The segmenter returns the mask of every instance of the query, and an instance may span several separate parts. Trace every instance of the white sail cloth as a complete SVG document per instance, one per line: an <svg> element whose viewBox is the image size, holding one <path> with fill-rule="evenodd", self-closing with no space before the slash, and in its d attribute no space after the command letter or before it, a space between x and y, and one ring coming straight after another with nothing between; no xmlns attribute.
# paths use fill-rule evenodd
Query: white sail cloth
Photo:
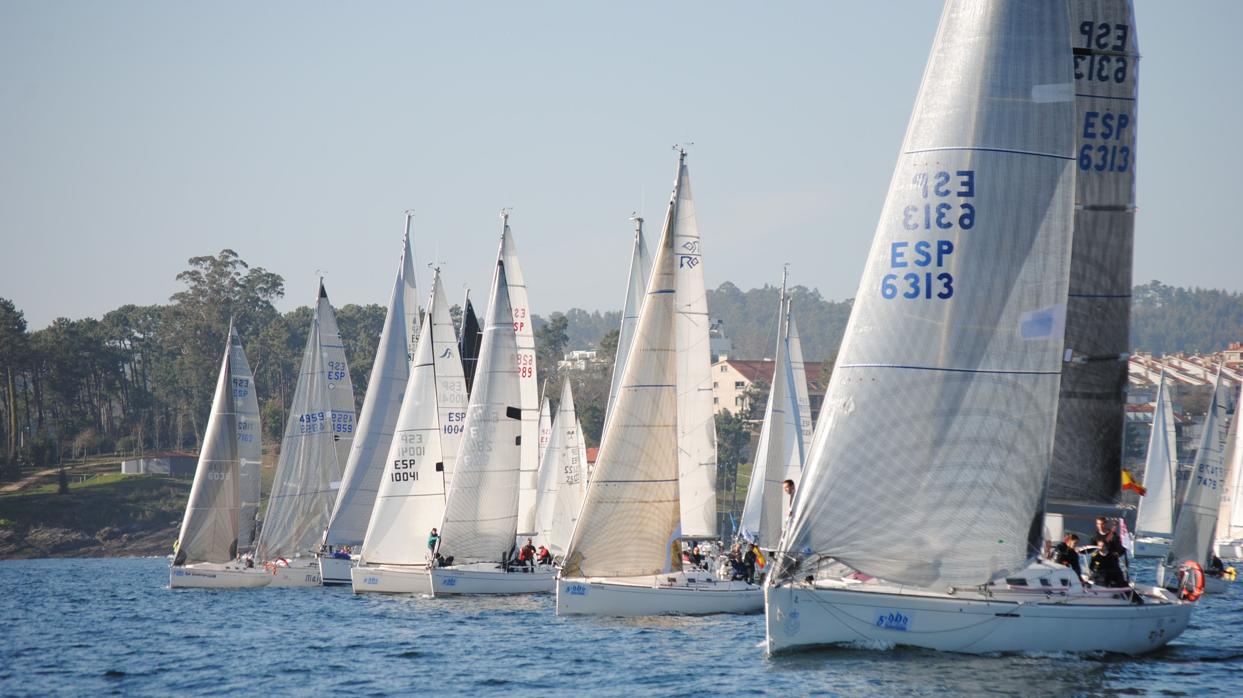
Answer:
<svg viewBox="0 0 1243 698"><path fill-rule="evenodd" d="M333 439L333 412L327 387L331 380L324 364L319 315L313 317L287 422L265 519L258 542L257 555L258 560L272 560L311 553L318 550L336 496L335 483L340 481L341 472Z"/></svg>
<svg viewBox="0 0 1243 698"><path fill-rule="evenodd" d="M231 323L229 332L230 378L233 396L233 411L236 417L236 439L239 464L240 500L238 537L238 549L242 551L250 550L254 545L257 526L257 517L261 496L262 447L261 442L262 429L255 382L240 339L235 327Z"/></svg>
<svg viewBox="0 0 1243 698"><path fill-rule="evenodd" d="M541 469L542 480L537 508L537 519L541 541L555 555L562 555L565 551L582 503L585 460L582 456L582 437L576 414L570 381L565 379L550 440Z"/></svg>
<svg viewBox="0 0 1243 698"><path fill-rule="evenodd" d="M329 301L324 285L321 279L315 314L319 323L322 358L326 377L326 391L329 401L331 434L335 447L337 460L341 468L348 461L355 430L355 405L351 379L343 343L340 336L334 310Z"/></svg>
<svg viewBox="0 0 1243 698"><path fill-rule="evenodd" d="M462 437L467 396L456 338L438 271L433 280L427 316L418 339L410 378L406 386L393 438L388 451L361 553L362 563L419 565L427 562L426 540L432 528L440 526L444 514L445 496Z"/></svg>
<svg viewBox="0 0 1243 698"><path fill-rule="evenodd" d="M1206 413L1200 441L1191 475L1184 490L1174 526L1174 533L1164 567L1168 569L1175 569L1185 562L1192 561L1203 565L1207 564L1215 532L1221 499L1227 477L1225 455L1229 417L1226 402L1221 394L1221 375L1219 371L1215 381L1213 393Z"/></svg>
<svg viewBox="0 0 1243 698"><path fill-rule="evenodd" d="M1226 485L1222 493L1216 535L1218 539L1231 541L1243 538L1243 441L1243 425L1240 425L1240 415L1243 408L1243 384L1240 384L1240 393L1236 401L1235 413L1228 432L1228 443L1225 462L1227 470Z"/></svg>
<svg viewBox="0 0 1243 698"><path fill-rule="evenodd" d="M503 264L507 305L511 308L516 345L516 374L519 380L520 400L512 405L521 409L520 479L517 532L524 535L535 534L535 505L539 464L538 433L538 414L540 398L537 380L536 355L531 314L527 289L518 259L515 240L508 222L508 214L503 214L503 229L498 260ZM493 316L490 306L487 315Z"/></svg>
<svg viewBox="0 0 1243 698"><path fill-rule="evenodd" d="M231 380L231 352L233 332L224 353L195 475L179 535L175 564L191 564L199 562L225 563L233 559L237 551L241 497L237 440L237 417Z"/></svg>
<svg viewBox="0 0 1243 698"><path fill-rule="evenodd" d="M620 577L660 574L681 569L678 431L677 354L674 334L676 285L672 201L634 337L610 418L567 551L562 572L563 577L611 576Z"/></svg>
<svg viewBox="0 0 1243 698"><path fill-rule="evenodd" d="M811 416L810 398L801 343L793 310L792 298L788 314L787 342L786 346L789 356L791 378L795 395L799 428L798 437L798 447L800 455L797 468L788 468L784 478L793 480L797 488L801 480L803 464L813 436L814 426Z"/></svg>
<svg viewBox="0 0 1243 698"><path fill-rule="evenodd" d="M405 325L411 315L407 310L407 303L413 303L415 322L418 314L416 278L408 233L403 239L399 263L363 404L358 418L358 427L344 472L340 489L329 522L325 543L331 546L359 545L364 539L384 469L409 376L412 347L407 344L412 331Z"/></svg>
<svg viewBox="0 0 1243 698"><path fill-rule="evenodd" d="M629 271L627 288L618 337L608 400L606 407L604 423L606 425L621 381L623 370L633 342L634 334L650 275L651 261L642 231L643 218L635 217L636 227Z"/></svg>
<svg viewBox="0 0 1243 698"><path fill-rule="evenodd" d="M1074 196L1074 105L1066 5L1059 3L963 1L946 5L834 370L783 547L797 556L830 556L864 573L898 583L937 588L981 584L1025 565L1033 554L1027 539L1039 512L1050 460L1060 372Z"/></svg>
<svg viewBox="0 0 1243 698"><path fill-rule="evenodd" d="M1173 531L1178 462L1175 424L1172 406L1162 373L1158 386L1147 453L1144 482L1148 492L1139 500L1135 532L1140 535L1157 536L1171 536Z"/></svg>
<svg viewBox="0 0 1243 698"><path fill-rule="evenodd" d="M505 559L514 546L518 524L521 438L524 412L519 406L521 398L519 371L521 351L516 342L514 317L509 303L505 262L498 262L485 324L477 369L465 417L465 431L448 492L442 526L440 549L445 556L454 558L456 564L479 562L498 562ZM533 433L530 445L535 446Z"/></svg>

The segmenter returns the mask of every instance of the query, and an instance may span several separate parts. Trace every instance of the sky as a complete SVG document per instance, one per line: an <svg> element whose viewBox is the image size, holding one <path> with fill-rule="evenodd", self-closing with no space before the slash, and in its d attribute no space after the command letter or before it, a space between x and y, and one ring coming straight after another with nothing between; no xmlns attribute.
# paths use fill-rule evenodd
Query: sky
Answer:
<svg viewBox="0 0 1243 698"><path fill-rule="evenodd" d="M0 0L0 296L14 301L34 331L58 317L97 317L124 304L167 303L189 258L232 248L247 262L285 277L281 311L312 303L319 271L335 304L386 303L398 262L405 209L414 209L414 242L424 292L431 282L426 264L439 261L450 300L486 294L498 243L500 208L513 207L511 221L534 313L621 308L632 237L631 212L644 214L655 241L675 174L674 144L690 142L688 159L710 287L729 280L744 289L780 282L782 263L791 263L791 280L836 301L854 296L940 14L940 4L927 0L882 2L326 2L202 3ZM1243 84L1235 69L1243 2L1135 0L1141 54L1135 280L1243 291L1243 233L1237 195Z"/></svg>

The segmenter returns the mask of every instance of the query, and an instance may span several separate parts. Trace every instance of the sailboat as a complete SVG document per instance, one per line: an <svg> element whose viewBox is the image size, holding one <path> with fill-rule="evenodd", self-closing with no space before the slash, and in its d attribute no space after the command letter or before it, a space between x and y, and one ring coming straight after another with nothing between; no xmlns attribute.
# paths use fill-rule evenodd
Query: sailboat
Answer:
<svg viewBox="0 0 1243 698"><path fill-rule="evenodd" d="M1170 537L1173 533L1178 464L1174 415L1163 372L1159 380L1154 407L1152 427L1148 446L1144 479L1148 490L1139 502L1136 523L1135 557L1165 557L1169 551Z"/></svg>
<svg viewBox="0 0 1243 698"><path fill-rule="evenodd" d="M713 431L701 423L698 411L684 409L687 398L698 394L698 372L687 371L684 299L703 289L701 274L697 280L683 270L699 267L700 252L684 151L680 151L675 185L635 333L597 459L557 583L557 615L628 615L742 613L759 611L763 601L759 587L739 581L720 581L708 572L682 569L682 539L685 526L707 534L703 497L707 450L695 450L690 471L684 469L686 452L711 442ZM684 440L691 431L681 424L687 414L708 438L688 446ZM692 489L690 498L681 490L685 481ZM694 315L694 320L706 322L706 313ZM685 282L692 286L689 293L679 287ZM706 352L706 323L703 340Z"/></svg>
<svg viewBox="0 0 1243 698"><path fill-rule="evenodd" d="M519 349L516 324L507 289L507 266L503 258L497 261L474 386L466 412L463 438L446 498L436 564L431 570L432 595L463 594L512 594L552 591L554 572L551 567L518 567L509 565L518 531L520 496L523 410L519 407L521 396Z"/></svg>
<svg viewBox="0 0 1243 698"><path fill-rule="evenodd" d="M238 557L240 532L245 522L245 489L249 484L242 476L242 451L240 437L253 435L255 443L259 438L257 413L252 422L241 406L254 399L253 386L237 334L231 323L195 475L170 571L170 588L250 588L266 586L271 579L265 576L250 574ZM253 512L250 521L253 528Z"/></svg>
<svg viewBox="0 0 1243 698"><path fill-rule="evenodd" d="M429 533L442 524L445 502L464 431L467 397L462 365L439 269L435 271L427 312L416 346L415 356L377 494L361 550L359 565L350 571L354 593L431 593Z"/></svg>
<svg viewBox="0 0 1243 698"><path fill-rule="evenodd" d="M409 367L415 339L409 322L417 329L419 323L418 292L410 240L411 212L407 213L399 265L359 419L357 431L325 535L319 562L322 580L324 585L345 585L351 583L350 569L359 559L350 553L363 542L381 480L410 371Z"/></svg>
<svg viewBox="0 0 1243 698"><path fill-rule="evenodd" d="M550 437L544 459L541 464L539 495L537 502L537 522L539 542L547 547L555 558L561 557L565 551L582 503L586 475L581 428L576 415L570 379L564 378L556 419L552 425Z"/></svg>
<svg viewBox="0 0 1243 698"><path fill-rule="evenodd" d="M1227 467L1228 475L1219 510L1215 547L1217 555L1224 560L1235 561L1243 560L1243 442L1240 435L1243 428L1240 424L1240 416L1243 412L1243 384L1240 384L1240 398L1236 403L1228 438Z"/></svg>
<svg viewBox="0 0 1243 698"><path fill-rule="evenodd" d="M1222 496L1229 478L1226 456L1229 417L1226 402L1221 399L1221 375L1220 370L1216 377L1212 394L1206 413L1200 440L1192 470L1177 511L1172 540L1165 558L1157 567L1157 583L1169 587L1183 583L1173 572L1191 561L1207 572L1214 549L1214 539ZM1205 574L1203 592L1208 593L1223 593L1228 589L1229 581L1221 577Z"/></svg>
<svg viewBox="0 0 1243 698"><path fill-rule="evenodd" d="M622 314L608 399L604 421L606 426L619 388L623 370L633 343L634 333L650 275L651 261L642 230L644 219L634 214L631 219L635 224L634 239L625 300Z"/></svg>
<svg viewBox="0 0 1243 698"><path fill-rule="evenodd" d="M317 307L312 319L283 439L266 515L260 532L255 559L265 564L256 573L266 572L272 575L270 586L320 586L321 580L317 556L335 500L341 477L340 452L341 436L351 434L353 423L353 412L338 418L334 410L338 400L331 389L348 390L348 374L342 361L328 361L327 357L341 350L340 338L335 332L336 324L321 280ZM325 332L326 327L334 328L331 334Z"/></svg>
<svg viewBox="0 0 1243 698"><path fill-rule="evenodd" d="M791 340L790 329L793 323L789 297L786 291L786 280L783 275L778 312L778 333L772 380L741 520L739 537L769 551L777 547L788 507L782 483L791 475L797 476L801 473L804 457L803 429L805 425L800 412L799 395L793 363ZM806 393L805 381L802 390Z"/></svg>
<svg viewBox="0 0 1243 698"><path fill-rule="evenodd" d="M945 8L835 366L790 522L766 586L766 643L769 653L816 645L862 642L971 653L1046 651L1142 653L1162 646L1184 632L1193 606L1160 588L1136 587L1124 593L1084 586L1071 569L1039 559L1044 502L1057 419L1075 201L1075 105L1067 4L1016 0L950 0ZM1107 55L1089 47L1086 56Z"/></svg>
<svg viewBox="0 0 1243 698"><path fill-rule="evenodd" d="M261 496L262 436L261 421L254 378L243 349L243 345L235 327L231 321L229 333L230 371L234 402L233 406L236 417L240 491L241 501L239 512L238 553L243 555L253 552L258 523L257 518Z"/></svg>

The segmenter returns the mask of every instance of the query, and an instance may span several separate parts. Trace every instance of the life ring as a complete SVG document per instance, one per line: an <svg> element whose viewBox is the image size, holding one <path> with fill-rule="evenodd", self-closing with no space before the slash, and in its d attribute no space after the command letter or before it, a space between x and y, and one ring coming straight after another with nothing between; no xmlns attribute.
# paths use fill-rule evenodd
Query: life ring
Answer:
<svg viewBox="0 0 1243 698"><path fill-rule="evenodd" d="M1183 600L1194 602L1202 595L1205 583L1204 573L1200 564L1189 560L1178 569L1179 589L1179 595Z"/></svg>

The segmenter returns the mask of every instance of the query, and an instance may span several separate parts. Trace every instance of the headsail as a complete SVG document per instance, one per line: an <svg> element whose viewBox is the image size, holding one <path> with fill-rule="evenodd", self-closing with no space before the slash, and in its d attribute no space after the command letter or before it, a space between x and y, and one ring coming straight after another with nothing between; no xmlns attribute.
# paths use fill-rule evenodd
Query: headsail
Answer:
<svg viewBox="0 0 1243 698"><path fill-rule="evenodd" d="M570 381L563 378L563 387L545 461L541 466L541 477L546 479L541 484L537 516L541 540L555 556L563 554L567 545L582 502L585 461L582 457L582 436L576 415Z"/></svg>
<svg viewBox="0 0 1243 698"><path fill-rule="evenodd" d="M843 340L782 547L800 559L834 558L861 572L901 584L940 588L980 584L1025 565L1033 554L1026 539L1039 510L1050 461L1060 373L1074 197L1074 109L1066 6L1060 3L949 2L945 8ZM986 532L988 544L964 544Z"/></svg>
<svg viewBox="0 0 1243 698"><path fill-rule="evenodd" d="M331 413L330 431L335 445L337 462L343 466L348 460L355 431L355 407L353 391L343 343L340 336L334 312L321 278L315 313L319 326L323 362L327 379L326 387Z"/></svg>
<svg viewBox="0 0 1243 698"><path fill-rule="evenodd" d="M1177 458L1176 431L1173 411L1162 371L1158 386L1146 462L1144 480L1147 492L1139 501L1136 525L1137 534L1155 536L1171 536L1173 531L1178 463Z"/></svg>
<svg viewBox="0 0 1243 698"><path fill-rule="evenodd" d="M410 378L406 385L395 432L388 450L374 508L367 530L361 556L363 563L400 564L422 564L426 562L425 540L431 528L439 526L444 513L445 495L462 436L466 401L466 390L445 295L438 270L434 277L427 313L416 348Z"/></svg>
<svg viewBox="0 0 1243 698"><path fill-rule="evenodd" d="M261 495L262 448L261 443L262 428L255 384L239 335L231 322L229 331L230 377L233 395L233 411L236 416L237 448L239 462L240 502L238 538L238 550L244 552L252 549L255 541L257 518Z"/></svg>
<svg viewBox="0 0 1243 698"><path fill-rule="evenodd" d="M318 315L313 317L288 418L266 516L258 542L258 560L270 560L314 552L319 548L336 495L334 484L340 481L341 471L333 438L333 415L328 388L330 380L323 356L321 327Z"/></svg>
<svg viewBox="0 0 1243 698"><path fill-rule="evenodd" d="M1217 538L1224 540L1237 540L1243 537L1243 440L1243 427L1240 423L1243 412L1243 383L1241 383L1239 396L1235 403L1235 409L1228 435L1228 444L1226 456L1227 477L1220 508L1216 533Z"/></svg>
<svg viewBox="0 0 1243 698"><path fill-rule="evenodd" d="M673 249L676 256L676 315L675 325L677 360L679 459L682 535L694 538L715 538L718 534L716 491L717 457L710 354L709 319L702 261L701 239L698 229L685 154L683 150L679 156L678 171L666 224L673 232Z"/></svg>
<svg viewBox="0 0 1243 698"><path fill-rule="evenodd" d="M678 434L677 355L674 332L676 277L672 214L667 219L653 266L653 272L636 328L634 344L625 365L609 425L602 436L600 450L566 555L561 577L652 575L681 569Z"/></svg>
<svg viewBox="0 0 1243 698"><path fill-rule="evenodd" d="M814 429L811 413L810 399L804 359L793 307L792 297L787 314L787 336L786 345L790 360L790 370L794 390L795 402L798 412L799 436L799 465L797 469L787 469L785 478L795 481L796 487L801 480L803 463L810 447Z"/></svg>
<svg viewBox="0 0 1243 698"><path fill-rule="evenodd" d="M551 407L546 396L541 401L538 423L538 451L540 467L540 478L543 478L544 457L552 435L552 422Z"/></svg>
<svg viewBox="0 0 1243 698"><path fill-rule="evenodd" d="M449 488L441 530L441 550L446 557L454 557L458 563L502 561L514 546L517 531L518 515L522 417L518 354L514 318L507 291L507 264L498 260L486 321L475 384L466 410L465 431ZM528 443L535 446L533 437Z"/></svg>
<svg viewBox="0 0 1243 698"><path fill-rule="evenodd" d="M223 563L231 560L237 555L241 495L237 441L237 415L235 411L234 392L231 387L231 350L234 333L230 331L230 341L224 355L191 491L179 535L175 565L203 562Z"/></svg>
<svg viewBox="0 0 1243 698"><path fill-rule="evenodd" d="M390 448L410 370L410 361L414 347L409 342L413 330L405 324L410 321L418 322L417 289L408 230L402 242L400 261L358 423L358 427L329 524L325 542L330 546L357 545L363 542L385 465L384 459ZM406 303L415 298L413 313L408 310Z"/></svg>
<svg viewBox="0 0 1243 698"><path fill-rule="evenodd" d="M1175 569L1186 561L1193 561L1202 565L1207 563L1214 537L1218 513L1227 475L1225 457L1228 416L1226 402L1221 395L1221 375L1219 371L1215 381L1212 396L1206 413L1196 458L1177 513L1173 537L1164 565L1167 570Z"/></svg>
<svg viewBox="0 0 1243 698"><path fill-rule="evenodd" d="M1071 0L1069 26L1075 84L1076 193L1069 291L1066 312L1065 350L1048 495L1050 499L1113 505L1120 493L1125 394L1127 384L1135 195L1137 69L1139 56L1130 0Z"/></svg>
<svg viewBox="0 0 1243 698"><path fill-rule="evenodd" d="M633 216L636 226L625 301L619 331L610 389L605 415L604 424L607 425L608 417L617 393L625 363L633 342L634 333L650 274L651 261L642 232L643 217Z"/></svg>

